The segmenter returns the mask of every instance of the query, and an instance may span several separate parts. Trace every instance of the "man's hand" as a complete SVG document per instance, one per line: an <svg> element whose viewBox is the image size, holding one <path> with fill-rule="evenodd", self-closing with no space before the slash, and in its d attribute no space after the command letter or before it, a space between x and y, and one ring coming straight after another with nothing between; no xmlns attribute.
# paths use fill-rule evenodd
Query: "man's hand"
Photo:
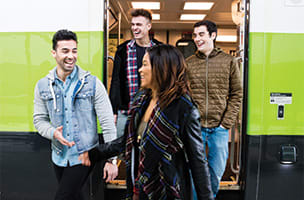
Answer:
<svg viewBox="0 0 304 200"><path fill-rule="evenodd" d="M82 164L82 165L86 166L90 166L91 164L89 157L88 151L85 152L81 154L80 155L78 158L78 160L80 160Z"/></svg>
<svg viewBox="0 0 304 200"><path fill-rule="evenodd" d="M113 163L106 162L105 166L104 167L104 175L103 177L104 179L107 178L106 181L107 183L113 180L117 177L118 173L118 169L117 165L111 164Z"/></svg>
<svg viewBox="0 0 304 200"><path fill-rule="evenodd" d="M117 116L119 115L115 114L114 115L114 122L116 126L117 124Z"/></svg>
<svg viewBox="0 0 304 200"><path fill-rule="evenodd" d="M62 134L63 126L59 126L61 127L57 127L54 133L53 137L56 139L62 144L66 146L71 147L76 144L75 143L74 141L70 142L64 138Z"/></svg>

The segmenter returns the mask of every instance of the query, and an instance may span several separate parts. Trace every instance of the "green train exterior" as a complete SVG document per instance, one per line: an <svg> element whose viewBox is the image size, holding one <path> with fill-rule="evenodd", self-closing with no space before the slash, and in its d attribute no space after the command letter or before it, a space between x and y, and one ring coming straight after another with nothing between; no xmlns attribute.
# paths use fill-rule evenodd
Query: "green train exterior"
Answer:
<svg viewBox="0 0 304 200"><path fill-rule="evenodd" d="M104 63L104 35L104 20L105 1L92 0L88 1L57 0L47 1L28 0L28 1L16 0L1 1L0 43L0 141L0 199L7 200L53 200L57 185L51 160L50 142L38 134L33 125L33 110L34 88L37 81L47 75L50 70L56 66L55 61L51 54L53 34L60 29L68 29L76 32L78 39L78 59L77 64L102 80ZM95 180L91 177L85 192L88 198L92 199L101 187L95 182L102 183L102 180Z"/></svg>
<svg viewBox="0 0 304 200"><path fill-rule="evenodd" d="M302 77L304 72L304 27L300 20L304 17L304 1L248 0L246 2L247 13L246 17L247 21L246 26L247 34L246 38L244 80L244 88L243 127L243 145L242 152L241 181L242 199L249 200L284 200L288 199L299 200L304 199L304 102L304 81Z"/></svg>

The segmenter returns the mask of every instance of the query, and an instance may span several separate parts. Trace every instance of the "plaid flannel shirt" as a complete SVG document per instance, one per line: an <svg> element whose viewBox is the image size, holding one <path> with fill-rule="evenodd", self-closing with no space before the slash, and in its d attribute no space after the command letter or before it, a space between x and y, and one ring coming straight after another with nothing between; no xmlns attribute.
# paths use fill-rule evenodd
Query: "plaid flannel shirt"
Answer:
<svg viewBox="0 0 304 200"><path fill-rule="evenodd" d="M137 59L136 48L136 40L134 39L127 44L127 82L129 90L130 101L129 104L129 108L132 103L134 95L135 95L139 88L138 73ZM150 43L150 47L155 45L155 44L151 39Z"/></svg>

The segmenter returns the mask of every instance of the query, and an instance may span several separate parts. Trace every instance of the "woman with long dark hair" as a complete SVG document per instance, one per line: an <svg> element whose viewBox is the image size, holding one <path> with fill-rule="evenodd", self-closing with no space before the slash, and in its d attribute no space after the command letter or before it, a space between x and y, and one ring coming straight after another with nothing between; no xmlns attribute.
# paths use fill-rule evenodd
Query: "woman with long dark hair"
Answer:
<svg viewBox="0 0 304 200"><path fill-rule="evenodd" d="M177 48L170 45L159 45L149 48L143 58L142 66L139 70L142 89L135 95L130 111L124 134L125 153L125 157L127 173L127 199L153 199L157 200L162 199L177 199L192 200L192 195L191 172L198 199L205 200L213 199L210 182L210 177L206 160L204 156L203 142L200 133L200 116L198 111L191 98L190 93L189 85L186 74L186 65L183 57ZM100 148L100 152L109 151L110 148Z"/></svg>

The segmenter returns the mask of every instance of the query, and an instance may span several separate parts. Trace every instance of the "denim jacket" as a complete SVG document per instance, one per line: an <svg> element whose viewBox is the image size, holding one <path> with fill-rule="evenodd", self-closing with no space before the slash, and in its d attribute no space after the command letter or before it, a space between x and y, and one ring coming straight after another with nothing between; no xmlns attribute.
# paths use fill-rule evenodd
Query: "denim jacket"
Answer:
<svg viewBox="0 0 304 200"><path fill-rule="evenodd" d="M87 71L82 70L79 66L78 69L78 77L79 79L74 90L72 98L72 130L74 136L73 140L75 143L79 154L89 150L97 146L99 143L97 131L97 116L101 125L105 142L111 141L116 138L116 131L111 104L106 91L101 81ZM63 100L64 96L59 88L55 83L55 76L54 76L56 68L53 68L47 76L38 81L35 88L34 109L34 126L42 136L52 140L52 150L58 154L62 153L62 144L52 137L56 128L63 125L64 114L63 105Z"/></svg>

